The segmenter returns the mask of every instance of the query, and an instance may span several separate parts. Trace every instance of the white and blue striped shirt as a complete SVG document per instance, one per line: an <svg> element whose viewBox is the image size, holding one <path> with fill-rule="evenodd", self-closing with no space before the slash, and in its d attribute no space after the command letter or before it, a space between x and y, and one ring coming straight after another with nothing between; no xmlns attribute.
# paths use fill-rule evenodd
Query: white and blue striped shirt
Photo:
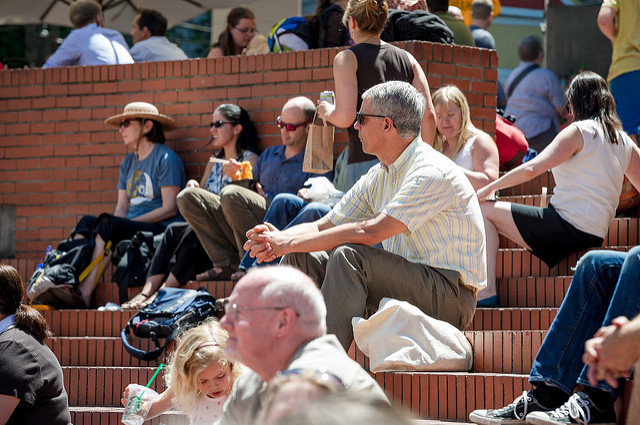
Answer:
<svg viewBox="0 0 640 425"><path fill-rule="evenodd" d="M387 167L380 163L372 167L349 191L326 217L335 225L365 219L379 213L383 213L400 221L408 227L407 231L388 238L382 242L384 249L405 258L409 261L459 272L461 280L465 285L480 289L486 286L485 235L482 216L477 197L470 183L459 167L446 157L418 138L412 141L394 163Z"/></svg>

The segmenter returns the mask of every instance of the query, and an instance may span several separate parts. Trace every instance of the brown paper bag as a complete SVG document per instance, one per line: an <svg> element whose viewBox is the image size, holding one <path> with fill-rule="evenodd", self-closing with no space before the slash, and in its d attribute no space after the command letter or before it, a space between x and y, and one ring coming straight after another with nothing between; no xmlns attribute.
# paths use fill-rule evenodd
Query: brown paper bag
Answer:
<svg viewBox="0 0 640 425"><path fill-rule="evenodd" d="M303 172L323 174L333 169L333 151L335 127L329 125L323 120L323 125L310 124L303 163Z"/></svg>

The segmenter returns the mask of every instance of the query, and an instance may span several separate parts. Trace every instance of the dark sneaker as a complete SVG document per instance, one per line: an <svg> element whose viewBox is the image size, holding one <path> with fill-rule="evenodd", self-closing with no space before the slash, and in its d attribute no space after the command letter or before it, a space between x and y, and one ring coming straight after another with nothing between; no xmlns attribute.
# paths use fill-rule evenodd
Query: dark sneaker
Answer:
<svg viewBox="0 0 640 425"><path fill-rule="evenodd" d="M470 421L478 424L501 424L505 425L516 424L526 424L525 417L531 412L552 410L549 408L541 405L533 396L531 392L524 391L522 395L518 397L509 405L500 409L484 410L476 410L470 413L469 418Z"/></svg>
<svg viewBox="0 0 640 425"><path fill-rule="evenodd" d="M599 409L592 401L586 393L582 392L577 392L572 395L567 402L555 410L543 412L538 411L531 413L526 416L526 420L527 424L537 425L552 424L569 424L616 425L616 415L613 406L605 410Z"/></svg>

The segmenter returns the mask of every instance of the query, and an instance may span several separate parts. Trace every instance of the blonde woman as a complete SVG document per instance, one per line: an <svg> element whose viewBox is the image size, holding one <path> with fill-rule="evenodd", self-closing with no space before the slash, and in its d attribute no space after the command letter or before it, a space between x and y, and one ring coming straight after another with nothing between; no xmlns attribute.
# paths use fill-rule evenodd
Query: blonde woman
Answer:
<svg viewBox="0 0 640 425"><path fill-rule="evenodd" d="M487 185L499 177L499 156L497 147L493 139L486 133L476 128L471 121L470 110L466 97L456 86L449 85L441 88L433 93L432 98L436 114L436 137L434 143L434 148L451 159L462 168L475 190Z"/></svg>

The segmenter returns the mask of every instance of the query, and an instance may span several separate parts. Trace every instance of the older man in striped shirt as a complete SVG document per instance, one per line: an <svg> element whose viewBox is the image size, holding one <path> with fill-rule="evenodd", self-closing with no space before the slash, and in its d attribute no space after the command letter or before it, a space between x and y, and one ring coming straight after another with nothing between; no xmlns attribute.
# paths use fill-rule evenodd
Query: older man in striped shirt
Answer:
<svg viewBox="0 0 640 425"><path fill-rule="evenodd" d="M410 302L428 315L463 329L471 322L476 306L476 292L486 286L485 235L479 203L471 184L455 164L420 139L420 125L425 106L425 98L408 83L392 81L374 86L362 95L363 103L355 124L365 152L376 155L381 163L370 169L326 216L312 223L304 223L281 232L267 222L247 232L248 241L244 246L261 262L287 254L282 261L301 269L320 285L327 305L327 331L336 334L346 351L353 340L351 317L363 317L377 307L383 296ZM383 249L372 246L382 242Z"/></svg>

